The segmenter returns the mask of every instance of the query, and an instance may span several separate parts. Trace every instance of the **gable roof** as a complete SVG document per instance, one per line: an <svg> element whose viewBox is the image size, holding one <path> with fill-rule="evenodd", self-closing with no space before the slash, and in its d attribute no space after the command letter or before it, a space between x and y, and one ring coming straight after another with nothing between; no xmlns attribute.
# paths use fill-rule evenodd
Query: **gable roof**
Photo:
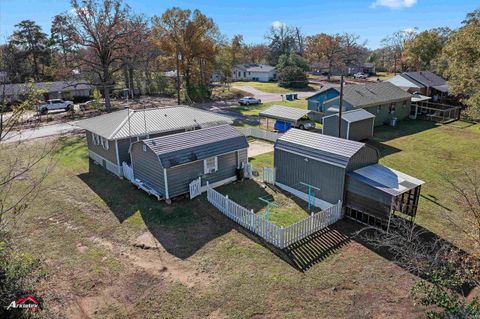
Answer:
<svg viewBox="0 0 480 319"><path fill-rule="evenodd" d="M441 86L446 85L446 81L441 77L429 71L419 71L417 72L405 72L401 74L401 76L407 79L412 80L417 83L419 83L423 86L428 87Z"/></svg>
<svg viewBox="0 0 480 319"><path fill-rule="evenodd" d="M360 109L356 109L348 111L342 112L342 119L350 123L351 123L368 119L375 118L375 115L361 108ZM339 117L338 113L326 116L323 118L330 117ZM336 111L338 112L338 108Z"/></svg>
<svg viewBox="0 0 480 319"><path fill-rule="evenodd" d="M234 66L236 67L234 68L242 69L240 70L251 72L269 72L274 70L277 69L273 66L268 65L264 64L239 64Z"/></svg>
<svg viewBox="0 0 480 319"><path fill-rule="evenodd" d="M375 164L373 165L367 166L348 173L348 175L364 183L391 195L397 196L425 183L423 181L388 167L383 166L379 164Z"/></svg>
<svg viewBox="0 0 480 319"><path fill-rule="evenodd" d="M128 109L115 112L79 121L74 124L78 126L110 140L113 140L158 133L201 127L201 128L234 123L229 117L198 109L186 106L174 106L176 107L153 108L142 110L132 110Z"/></svg>
<svg viewBox="0 0 480 319"><path fill-rule="evenodd" d="M319 161L342 167L347 167L351 158L365 146L365 144L359 142L321 134L306 131L293 128L289 130L276 141L274 148L297 154L304 155Z"/></svg>
<svg viewBox="0 0 480 319"><path fill-rule="evenodd" d="M400 88L389 82L381 82L377 83L372 83L364 85L348 85L344 86L343 99L354 107L366 107L374 105L390 103L408 99L411 99L411 94L406 92ZM318 93L308 98L309 99L322 93L328 90L335 90L339 93L341 88L333 87L326 87L321 89Z"/></svg>
<svg viewBox="0 0 480 319"><path fill-rule="evenodd" d="M259 116L264 117L283 120L288 121L293 121L295 122L311 112L310 110L301 109L293 107L283 106L278 105L274 105L259 113Z"/></svg>
<svg viewBox="0 0 480 319"><path fill-rule="evenodd" d="M227 153L246 148L249 146L246 137L236 129L229 125L222 125L193 131L169 135L141 141L151 149L158 157L164 168L168 168L179 165Z"/></svg>

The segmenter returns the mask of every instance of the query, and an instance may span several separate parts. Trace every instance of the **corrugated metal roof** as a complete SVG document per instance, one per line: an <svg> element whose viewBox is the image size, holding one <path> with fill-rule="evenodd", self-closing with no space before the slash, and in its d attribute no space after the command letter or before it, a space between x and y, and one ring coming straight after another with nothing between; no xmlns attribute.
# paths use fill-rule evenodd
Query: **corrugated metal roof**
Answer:
<svg viewBox="0 0 480 319"><path fill-rule="evenodd" d="M409 98L411 97L411 95L395 85L389 82L382 82L378 83L374 83L363 85L344 85L343 99L349 103L354 107L366 107L374 105L390 103ZM308 98L309 99L330 89L336 90L338 93L341 88L333 87L324 87L314 95Z"/></svg>
<svg viewBox="0 0 480 319"><path fill-rule="evenodd" d="M365 144L358 142L330 136L306 131L297 129L289 129L283 136L279 138L275 144L275 149L285 150L285 151L302 155L316 159L320 161L343 167L347 167L350 159L353 156L365 146Z"/></svg>
<svg viewBox="0 0 480 319"><path fill-rule="evenodd" d="M131 136L140 136L150 134L159 133L198 127L209 127L213 126L234 123L229 117L190 107L184 106L174 106L176 107L154 108L143 110L123 110L76 122L75 124L87 130L111 140L127 138Z"/></svg>
<svg viewBox="0 0 480 319"><path fill-rule="evenodd" d="M342 119L343 119L348 122L355 122L373 118L376 116L367 111L363 109L356 109L354 110L353 110L342 112ZM338 119L338 113L337 114L333 114L325 117L337 117ZM339 112L337 107L336 112Z"/></svg>
<svg viewBox="0 0 480 319"><path fill-rule="evenodd" d="M394 196L397 196L412 189L424 184L424 181L418 179L388 167L383 166L379 164L372 165L361 168L349 173L348 175L373 187Z"/></svg>
<svg viewBox="0 0 480 319"><path fill-rule="evenodd" d="M303 117L311 112L310 110L301 109L292 107L284 106L274 105L259 113L259 116L266 117L270 118L296 122Z"/></svg>
<svg viewBox="0 0 480 319"><path fill-rule="evenodd" d="M162 163L163 167L167 168L206 158L223 154L246 148L249 146L245 136L237 130L229 125L218 126L192 131L154 138L141 141L151 149L159 158Z"/></svg>

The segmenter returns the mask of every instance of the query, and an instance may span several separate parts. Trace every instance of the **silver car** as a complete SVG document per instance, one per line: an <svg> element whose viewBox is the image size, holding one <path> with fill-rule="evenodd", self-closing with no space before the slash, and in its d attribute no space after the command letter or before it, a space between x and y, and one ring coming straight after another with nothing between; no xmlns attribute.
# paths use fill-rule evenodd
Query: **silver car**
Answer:
<svg viewBox="0 0 480 319"><path fill-rule="evenodd" d="M244 97L240 99L239 102L240 105L247 105L260 104L261 102L261 100L253 97Z"/></svg>

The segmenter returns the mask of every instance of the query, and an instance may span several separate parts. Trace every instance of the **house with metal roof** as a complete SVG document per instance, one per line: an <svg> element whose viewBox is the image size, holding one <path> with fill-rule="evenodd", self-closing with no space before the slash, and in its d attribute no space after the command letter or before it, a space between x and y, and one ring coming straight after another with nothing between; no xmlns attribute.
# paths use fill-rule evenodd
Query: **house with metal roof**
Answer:
<svg viewBox="0 0 480 319"><path fill-rule="evenodd" d="M344 87L342 107L346 111L362 108L375 116L375 126L387 124L393 119L401 120L407 118L411 112L411 94L388 82L380 82L378 83L372 83L364 85L347 85ZM317 120L323 116L338 112L340 101L340 88L331 86L327 86L308 98L308 109L314 112L310 115Z"/></svg>
<svg viewBox="0 0 480 319"><path fill-rule="evenodd" d="M276 70L274 66L263 64L238 64L233 67L232 72L232 80L237 81L256 81L265 82L272 81L277 79Z"/></svg>
<svg viewBox="0 0 480 319"><path fill-rule="evenodd" d="M410 216L415 217L422 181L408 175L378 164L379 152L367 144L331 136L295 129L291 129L276 141L274 148L275 185L280 188L323 209L342 201L343 205L353 218L369 216L384 221L396 212L401 212Z"/></svg>
<svg viewBox="0 0 480 319"><path fill-rule="evenodd" d="M134 142L140 140L209 127L233 123L231 118L195 108L184 106L174 106L176 107L155 108L140 110L133 110L127 109L79 121L74 123L85 130L88 149L90 158L118 176L123 176L122 162L130 163L129 147Z"/></svg>
<svg viewBox="0 0 480 319"><path fill-rule="evenodd" d="M340 129L340 137L351 140L358 141L367 139L373 136L374 130L374 123L375 115L372 114L363 109L353 109L355 110L346 111L342 113ZM339 123L339 114L337 113L323 117L323 124L322 133L331 136L339 137L339 133L338 129Z"/></svg>
<svg viewBox="0 0 480 319"><path fill-rule="evenodd" d="M426 96L431 97L433 101L437 101L445 98L448 94L448 85L445 79L434 73L429 71L419 71L417 72L405 72L395 76L386 81L389 82L411 93L419 93Z"/></svg>
<svg viewBox="0 0 480 319"><path fill-rule="evenodd" d="M248 163L247 151L248 143L245 136L233 127L229 125L222 125L202 129L142 140L133 143L130 150L131 164L133 171L133 178L161 198L168 199L190 193L190 185L198 182L200 193L206 190L207 184L214 187L236 180L238 170Z"/></svg>

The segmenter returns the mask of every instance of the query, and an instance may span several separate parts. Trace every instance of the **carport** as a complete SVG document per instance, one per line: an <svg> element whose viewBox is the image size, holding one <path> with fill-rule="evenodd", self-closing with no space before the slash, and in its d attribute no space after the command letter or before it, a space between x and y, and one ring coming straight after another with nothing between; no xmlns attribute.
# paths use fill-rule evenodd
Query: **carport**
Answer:
<svg viewBox="0 0 480 319"><path fill-rule="evenodd" d="M260 120L260 124L265 126L267 130L268 129L273 129L274 123L278 120L290 123L294 126L301 119L308 116L311 111L309 110L277 105L274 105L263 111L259 113Z"/></svg>

